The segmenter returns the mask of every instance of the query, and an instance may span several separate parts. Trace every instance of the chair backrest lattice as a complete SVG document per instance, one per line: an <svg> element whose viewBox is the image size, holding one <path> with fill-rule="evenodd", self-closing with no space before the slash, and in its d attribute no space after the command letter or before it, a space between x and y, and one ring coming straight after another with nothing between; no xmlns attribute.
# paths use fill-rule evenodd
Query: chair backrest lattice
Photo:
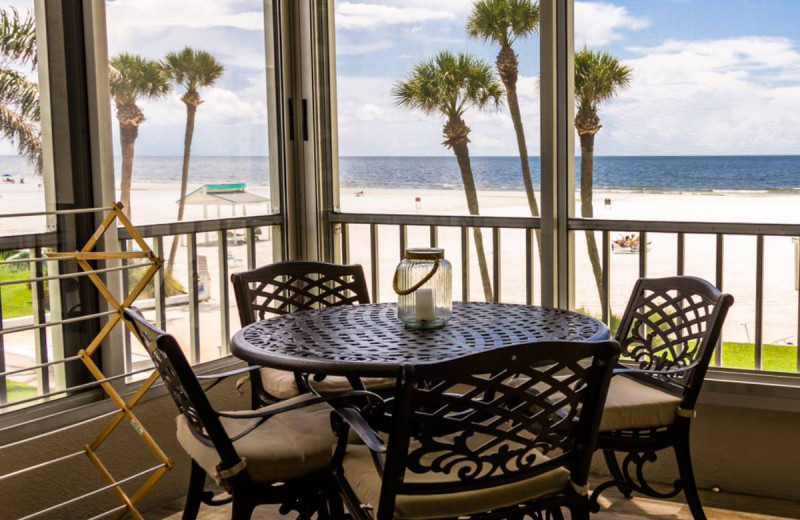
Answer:
<svg viewBox="0 0 800 520"><path fill-rule="evenodd" d="M370 302L368 290L363 270L359 265L346 266L319 262L299 261L278 262L250 271L233 274L232 279L242 326L276 315L282 315L301 310L308 310L340 305L365 304Z"/></svg>
<svg viewBox="0 0 800 520"><path fill-rule="evenodd" d="M593 343L557 342L519 345L475 354L446 362L404 367L392 413L389 442L384 468L380 505L393 508L397 494L434 494L455 493L507 484L530 478L561 466L570 468L573 481L581 485L585 484L611 372L618 359L619 347L615 341ZM427 478L414 479L411 474L446 473L446 482L431 483Z"/></svg>
<svg viewBox="0 0 800 520"><path fill-rule="evenodd" d="M649 374L633 374L638 378L673 390L691 399L695 399L720 336L722 326L728 309L733 302L733 297L723 293L706 281L695 277L677 276L667 278L638 280L617 333L617 338L621 344L623 361L630 360L636 368L654 372Z"/></svg>
<svg viewBox="0 0 800 520"><path fill-rule="evenodd" d="M240 460L229 438L183 352L174 337L150 324L137 309L129 308L124 310L124 318L146 349L179 411L186 419L195 437L206 445L213 446L220 455L223 469L235 466Z"/></svg>

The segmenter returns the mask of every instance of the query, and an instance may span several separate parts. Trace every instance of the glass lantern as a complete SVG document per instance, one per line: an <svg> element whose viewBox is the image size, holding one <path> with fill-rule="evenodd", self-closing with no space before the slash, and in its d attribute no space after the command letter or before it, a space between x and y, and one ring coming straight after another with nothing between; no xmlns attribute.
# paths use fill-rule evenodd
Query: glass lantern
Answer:
<svg viewBox="0 0 800 520"><path fill-rule="evenodd" d="M444 257L444 250L433 248L415 248L407 250L395 273L393 287L398 296L398 317L409 329L432 329L444 326L452 317L452 266Z"/></svg>

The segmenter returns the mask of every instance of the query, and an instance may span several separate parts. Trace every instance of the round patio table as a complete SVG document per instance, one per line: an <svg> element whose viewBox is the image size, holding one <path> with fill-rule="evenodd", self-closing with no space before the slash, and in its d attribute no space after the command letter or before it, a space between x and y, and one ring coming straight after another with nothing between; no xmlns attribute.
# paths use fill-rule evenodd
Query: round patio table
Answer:
<svg viewBox="0 0 800 520"><path fill-rule="evenodd" d="M443 361L478 352L516 344L550 341L600 341L609 339L611 333L601 321L578 313L557 309L522 305L470 302L454 302L452 319L443 328L430 330L409 330L397 319L397 304L376 304L337 306L316 310L300 311L257 322L242 328L232 339L232 351L234 355L253 364L303 373L356 377L373 376L394 377L404 363L418 364Z"/></svg>

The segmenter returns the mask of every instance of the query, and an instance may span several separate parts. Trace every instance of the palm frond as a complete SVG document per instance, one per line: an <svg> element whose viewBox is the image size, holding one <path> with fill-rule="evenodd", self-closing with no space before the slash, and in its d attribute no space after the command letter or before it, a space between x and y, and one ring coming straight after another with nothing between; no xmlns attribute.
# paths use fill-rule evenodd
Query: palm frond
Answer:
<svg viewBox="0 0 800 520"><path fill-rule="evenodd" d="M491 65L471 55L461 54L459 58L459 68L464 86L465 93L464 99L481 110L486 109L496 110L501 107L504 90L502 86L495 76L494 69Z"/></svg>
<svg viewBox="0 0 800 520"><path fill-rule="evenodd" d="M209 52L202 50L197 50L187 46L180 51L168 53L162 62L162 66L172 81L183 86L190 93L196 93L199 88L211 86L222 76L225 70L223 65Z"/></svg>
<svg viewBox="0 0 800 520"><path fill-rule="evenodd" d="M22 64L30 65L31 70L36 69L37 61L36 30L33 14L29 12L23 18L14 7L0 9L0 54L6 59Z"/></svg>
<svg viewBox="0 0 800 520"><path fill-rule="evenodd" d="M537 31L540 23L540 10L538 2L532 2L529 0L508 0L511 26L511 33L514 39L527 37Z"/></svg>
<svg viewBox="0 0 800 520"><path fill-rule="evenodd" d="M117 105L124 104L132 104L141 99L155 99L162 98L171 92L171 85L169 79L160 63L136 54L122 53L110 58L110 72L109 76L111 93Z"/></svg>
<svg viewBox="0 0 800 520"><path fill-rule="evenodd" d="M539 4L530 0L476 0L466 24L468 36L487 42L494 42L504 47L512 45L516 39L529 36L537 30L539 23Z"/></svg>
<svg viewBox="0 0 800 520"><path fill-rule="evenodd" d="M480 0L475 2L467 21L467 33L473 38L480 39L486 42L493 42L502 45L508 45L508 32L509 24L506 9L506 0Z"/></svg>
<svg viewBox="0 0 800 520"><path fill-rule="evenodd" d="M597 105L616 96L620 90L628 86L632 76L632 69L622 63L616 58L604 51L592 51L585 47L583 49L575 53L575 94L576 102L580 108L595 110Z"/></svg>
<svg viewBox="0 0 800 520"><path fill-rule="evenodd" d="M42 147L40 131L38 125L34 124L20 114L4 103L0 102L0 133L7 139L16 145L19 154L25 157L33 164L38 174L42 172Z"/></svg>
<svg viewBox="0 0 800 520"><path fill-rule="evenodd" d="M6 68L0 68L0 102L8 106L14 106L23 118L37 123L40 119L39 89L37 84L29 80L22 74L17 71Z"/></svg>
<svg viewBox="0 0 800 520"><path fill-rule="evenodd" d="M397 82L392 89L392 95L400 107L419 110L428 115L439 112L448 117L459 117L471 106L481 109L500 107L503 90L494 73L492 66L484 61L465 53L455 54L449 51L442 51L430 59L417 64L405 80Z"/></svg>

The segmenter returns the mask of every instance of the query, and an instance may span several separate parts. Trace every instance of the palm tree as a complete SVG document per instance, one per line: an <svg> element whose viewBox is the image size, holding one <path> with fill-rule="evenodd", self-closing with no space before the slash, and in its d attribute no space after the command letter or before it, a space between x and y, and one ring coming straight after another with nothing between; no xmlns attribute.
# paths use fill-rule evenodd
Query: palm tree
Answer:
<svg viewBox="0 0 800 520"><path fill-rule="evenodd" d="M575 69L575 99L577 111L575 119L575 128L579 134L581 150L581 212L583 218L593 218L593 162L595 135L602 127L598 113L600 103L611 99L617 95L620 89L627 87L631 80L632 70L607 52L592 51L585 47L574 54ZM594 232L586 231L587 248L601 302L605 303L602 287L602 269Z"/></svg>
<svg viewBox="0 0 800 520"><path fill-rule="evenodd" d="M143 100L164 98L171 90L170 83L159 62L136 54L122 53L110 58L110 89L116 108L116 114L120 128L120 140L122 155L121 180L121 199L126 215L131 216L130 198L135 142L138 136L138 128L145 120L144 114L137 102Z"/></svg>
<svg viewBox="0 0 800 520"><path fill-rule="evenodd" d="M221 76L224 72L224 67L208 52L186 47L180 51L168 53L163 62L164 68L172 81L184 88L185 92L181 99L186 106L187 114L184 147L181 188L177 221L181 221L184 217L185 203L185 198L187 194L191 147L194 131L197 108L203 102L198 89L213 85ZM167 268L168 273L172 271L177 250L178 240L174 239L172 245Z"/></svg>
<svg viewBox="0 0 800 520"><path fill-rule="evenodd" d="M40 126L39 91L38 84L30 80L18 68L29 68L32 73L37 69L37 52L35 20L30 12L22 18L16 9L12 7L0 10L0 75L0 132L7 139L16 143L19 154L27 158L35 167L37 173L41 174L42 164L42 150Z"/></svg>
<svg viewBox="0 0 800 520"><path fill-rule="evenodd" d="M519 67L519 59L512 46L518 39L528 37L537 30L539 23L539 5L529 0L480 0L475 2L467 22L467 32L473 38L497 44L501 47L496 60L496 66L505 89L509 109L516 134L522 171L523 181L531 214L535 218L540 215L532 180L527 146L517 94L517 86ZM536 230L536 235L540 256L541 252L540 231Z"/></svg>
<svg viewBox="0 0 800 520"><path fill-rule="evenodd" d="M498 109L501 105L502 89L489 64L465 53L455 54L449 51L442 51L431 59L417 64L406 79L395 84L392 93L399 106L420 111L427 115L439 114L445 118L443 130L444 146L453 150L460 168L470 215L479 215L479 207L468 147L470 129L462 118L469 108L474 107L480 110L490 108ZM486 302L492 300L492 289L484 249L481 229L476 227L473 232Z"/></svg>

